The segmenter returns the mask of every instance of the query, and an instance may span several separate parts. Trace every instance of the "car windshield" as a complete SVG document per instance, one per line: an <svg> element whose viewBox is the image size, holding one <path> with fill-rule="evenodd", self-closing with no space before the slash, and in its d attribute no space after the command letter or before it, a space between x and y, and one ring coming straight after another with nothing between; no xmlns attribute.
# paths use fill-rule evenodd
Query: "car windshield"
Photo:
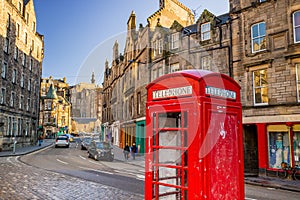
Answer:
<svg viewBox="0 0 300 200"><path fill-rule="evenodd" d="M99 149L109 149L110 147L111 146L107 143L100 142L96 143L96 147Z"/></svg>

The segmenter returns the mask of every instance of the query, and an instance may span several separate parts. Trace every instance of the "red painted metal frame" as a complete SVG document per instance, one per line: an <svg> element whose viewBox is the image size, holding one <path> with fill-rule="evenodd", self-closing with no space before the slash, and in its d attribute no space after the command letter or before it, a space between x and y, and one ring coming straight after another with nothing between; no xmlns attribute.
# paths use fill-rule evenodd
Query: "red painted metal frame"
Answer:
<svg viewBox="0 0 300 200"><path fill-rule="evenodd" d="M240 86L232 79L226 75L200 70L187 70L162 76L151 83L147 87L148 91L148 95L146 115L146 143L145 172L145 200L159 199L159 191L158 187L153 188L154 185L159 185L181 189L181 196L177 199L208 199L212 200L217 199L244 199L244 169L242 127L242 112L240 100ZM167 112L187 112L188 124L185 129L183 125L179 128L158 128L158 113L165 113ZM153 140L158 141L158 132L165 130L181 131L182 138L186 130L188 134L186 148L183 139L180 147L170 146L153 145ZM181 166L161 164L157 162L159 154L157 149L170 149L187 151L187 155L181 154ZM161 183L157 175L160 167L178 169L177 173L181 170L180 178L182 184L176 186L165 183ZM224 148L229 148L224 150L214 146L208 154L203 156L201 155L202 147L206 142L209 131L218 136L219 132L224 131L229 135L230 141L217 139L216 143ZM184 95L179 97L173 96L166 98L153 99L153 91L184 87L187 86L192 86L193 90L191 95ZM226 98L219 96L208 95L205 90L207 86L233 91L237 94L235 99ZM219 155L229 155L230 165L226 166L225 158L220 158L223 169L216 169L218 160L215 157ZM211 126L215 121L225 126L222 130L216 129L216 126ZM212 183L220 175L219 185ZM232 188L230 188L230 182L237 184ZM153 159L153 154L156 154L156 163ZM222 174L226 171L230 177ZM185 179L187 179L187 185L183 184ZM154 120L156 120L156 126L153 127ZM187 156L187 163L185 163L185 156ZM231 169L231 164L236 169ZM155 119L152 119L156 112ZM156 175L154 180L154 172Z"/></svg>

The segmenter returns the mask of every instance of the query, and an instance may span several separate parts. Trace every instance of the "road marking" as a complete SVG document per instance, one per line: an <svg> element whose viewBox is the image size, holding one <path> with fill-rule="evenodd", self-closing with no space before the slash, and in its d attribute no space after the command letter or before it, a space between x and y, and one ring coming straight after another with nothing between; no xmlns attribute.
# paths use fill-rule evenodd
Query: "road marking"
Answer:
<svg viewBox="0 0 300 200"><path fill-rule="evenodd" d="M8 158L6 160L13 165L16 166L20 167L20 165L18 163L11 161L12 160L10 159L14 157L6 157ZM14 158L16 159L16 157ZM15 160L15 161L16 161L17 160Z"/></svg>
<svg viewBox="0 0 300 200"><path fill-rule="evenodd" d="M271 190L276 190L276 188L269 187L266 189Z"/></svg>
<svg viewBox="0 0 300 200"><path fill-rule="evenodd" d="M89 160L89 162L100 166L104 166L102 164Z"/></svg>
<svg viewBox="0 0 300 200"><path fill-rule="evenodd" d="M85 160L86 160L86 158L80 155L79 156L79 157Z"/></svg>
<svg viewBox="0 0 300 200"><path fill-rule="evenodd" d="M58 159L56 159L57 161L66 165L70 164L69 163L62 161Z"/></svg>
<svg viewBox="0 0 300 200"><path fill-rule="evenodd" d="M258 200L256 199L245 197L245 200Z"/></svg>
<svg viewBox="0 0 300 200"><path fill-rule="evenodd" d="M112 175L115 174L110 172L99 170L98 170L90 168L82 167L78 167L82 169L89 170L97 172L104 173Z"/></svg>

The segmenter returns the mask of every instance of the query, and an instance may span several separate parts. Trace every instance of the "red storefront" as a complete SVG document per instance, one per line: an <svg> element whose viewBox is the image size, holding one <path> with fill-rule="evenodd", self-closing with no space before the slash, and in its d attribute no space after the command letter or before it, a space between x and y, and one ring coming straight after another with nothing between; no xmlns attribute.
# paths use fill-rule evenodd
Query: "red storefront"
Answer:
<svg viewBox="0 0 300 200"><path fill-rule="evenodd" d="M187 70L165 75L155 80L147 86L148 94L146 120L146 146L145 199L196 199L225 200L244 199L244 173L242 123L242 112L240 100L240 86L231 78L222 74L201 70Z"/></svg>

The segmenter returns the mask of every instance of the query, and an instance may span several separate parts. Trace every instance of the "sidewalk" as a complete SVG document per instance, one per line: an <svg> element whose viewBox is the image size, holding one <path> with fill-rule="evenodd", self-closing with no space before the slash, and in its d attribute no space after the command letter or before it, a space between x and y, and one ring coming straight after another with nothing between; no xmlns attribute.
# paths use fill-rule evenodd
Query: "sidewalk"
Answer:
<svg viewBox="0 0 300 200"><path fill-rule="evenodd" d="M246 174L245 179L245 184L248 184L261 186L292 191L300 193L300 181L298 180L291 180L283 179L272 177L259 177L247 176ZM4 151L0 152L0 157L14 156L18 156L27 154L45 148L54 144L54 139L44 139L42 145L40 146L37 145L19 148L16 148L16 152L10 151ZM139 155L137 155L134 161L131 155L127 162L125 159L123 153L123 149L120 148L114 145L113 149L115 160L117 160L125 163L129 165L137 166L143 168L145 168L145 159L143 154Z"/></svg>
<svg viewBox="0 0 300 200"><path fill-rule="evenodd" d="M244 181L245 179L245 184L248 184L261 186L274 188L279 189L287 190L291 191L298 192L300 193L300 181L298 180L291 180L283 179L272 177L258 177L248 176L246 175ZM126 163L132 165L139 166L144 168L145 166L145 160L144 155L138 155L134 161L131 156ZM123 154L123 149L120 148L116 146L114 146L113 151L115 155L115 160L126 162Z"/></svg>
<svg viewBox="0 0 300 200"><path fill-rule="evenodd" d="M53 144L55 140L53 139L44 139L40 147L38 144L37 144L33 146L29 146L18 148L17 146L14 154L13 152L13 148L11 151L4 151L0 152L0 157L14 156L18 156L27 154L47 147Z"/></svg>

